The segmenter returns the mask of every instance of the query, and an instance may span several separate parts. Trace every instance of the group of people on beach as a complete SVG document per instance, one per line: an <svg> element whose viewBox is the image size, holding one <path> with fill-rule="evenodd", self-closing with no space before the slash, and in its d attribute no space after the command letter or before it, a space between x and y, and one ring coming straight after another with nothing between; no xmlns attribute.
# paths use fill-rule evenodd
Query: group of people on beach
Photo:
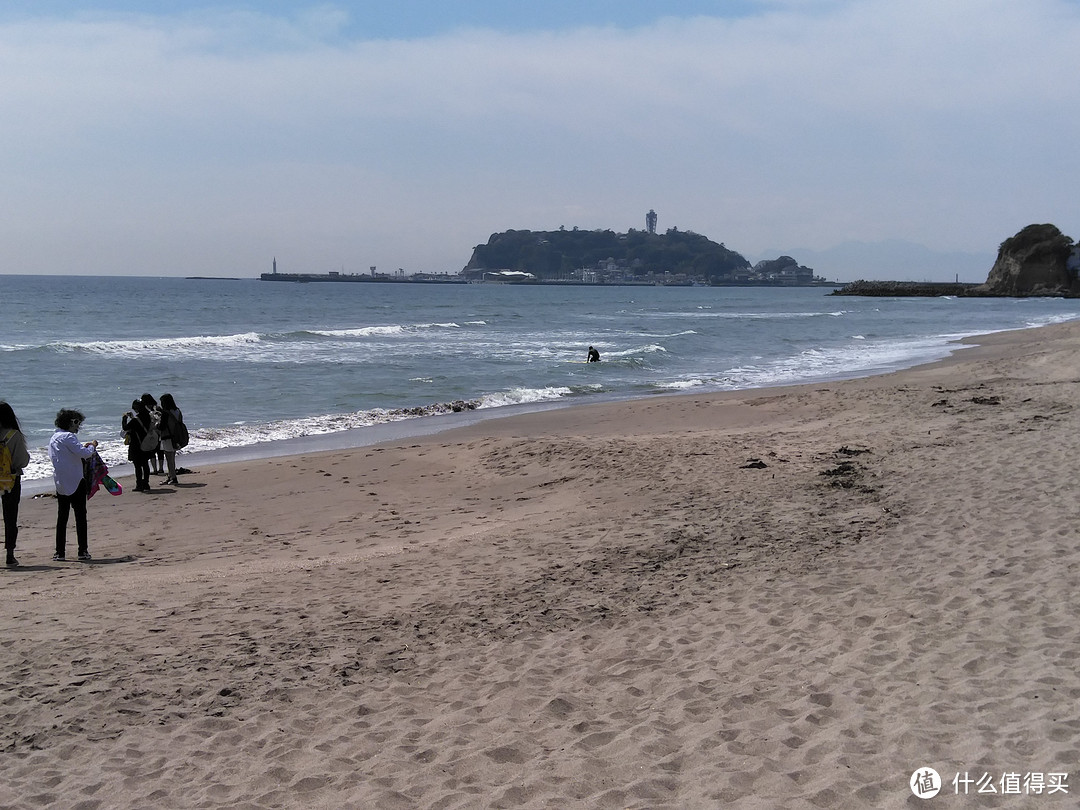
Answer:
<svg viewBox="0 0 1080 810"><path fill-rule="evenodd" d="M96 457L97 441L81 442L77 434L85 418L78 410L64 408L58 412L54 421L55 431L48 446L58 507L53 561L65 561L67 524L71 513L75 516L78 560L91 561L88 545L87 500L92 492L86 466ZM175 451L187 443L187 431L182 414L170 393L162 394L160 406L151 394L143 394L122 417L121 424L128 450L128 456L136 470L136 491L150 492L149 475L153 472L167 475L165 483L178 484ZM17 416L8 402L0 400L0 459L4 462L0 472L0 488L5 535L6 566L19 566L15 554L18 532L18 515L21 496L21 475L30 460L29 450Z"/></svg>
<svg viewBox="0 0 1080 810"><path fill-rule="evenodd" d="M183 417L171 393L162 394L160 406L151 394L145 392L141 397L132 401L131 409L122 416L121 424L128 450L128 458L134 466L136 482L135 491L150 492L149 477L152 473L156 475L167 474L164 484L178 484L175 459L177 450L181 445L179 438L181 433L186 431L183 426Z"/></svg>

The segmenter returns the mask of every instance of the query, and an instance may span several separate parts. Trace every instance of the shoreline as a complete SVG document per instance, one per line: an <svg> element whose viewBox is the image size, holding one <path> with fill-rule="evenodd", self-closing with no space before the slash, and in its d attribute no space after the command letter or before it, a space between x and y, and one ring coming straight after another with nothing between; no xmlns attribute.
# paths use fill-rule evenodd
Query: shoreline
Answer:
<svg viewBox="0 0 1080 810"><path fill-rule="evenodd" d="M622 394L599 395L586 401L561 399L506 405L495 408L478 408L455 413L442 413L408 418L338 431L193 452L180 451L176 465L198 470L219 465L302 455L309 453L356 449L412 438L435 435L477 423L534 413L624 402L645 401L670 397L731 395L735 396L887 375L944 361L958 352L977 344L979 339L999 332L991 332L951 340L940 348L941 357L917 359L893 368L845 375L836 375L794 383L782 383L742 389L722 390L652 392L638 395ZM23 492L28 498L52 492L51 476L23 480ZM110 465L110 473L115 478L133 477L131 463ZM1021 332L1045 327L1037 326L1005 332Z"/></svg>
<svg viewBox="0 0 1080 810"><path fill-rule="evenodd" d="M1080 321L963 339L977 345L934 362L886 374L806 385L589 404L476 422L445 432L363 447L216 465L152 496L95 497L89 504L92 564L48 563L55 503L24 498L18 569L0 571L7 610L0 623L10 665L0 688L0 803L17 809L107 798L108 806L395 807L852 808L909 806L911 773L932 766L951 795L953 774L1064 774L1069 793L1039 796L1039 806L1064 807L1079 786L1077 771L1080 552L1073 485L1080 472Z"/></svg>

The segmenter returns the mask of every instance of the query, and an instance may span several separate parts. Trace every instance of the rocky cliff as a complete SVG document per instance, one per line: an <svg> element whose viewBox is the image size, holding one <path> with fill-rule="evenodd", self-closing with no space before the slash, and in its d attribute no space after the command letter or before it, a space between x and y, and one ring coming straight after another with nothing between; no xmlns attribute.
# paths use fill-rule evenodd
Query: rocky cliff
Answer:
<svg viewBox="0 0 1080 810"><path fill-rule="evenodd" d="M982 296L1015 297L1047 296L1056 297L1080 297L1080 247L1052 224L1032 224L1000 244L997 258L984 284L881 281L855 281L834 292L838 295L878 296Z"/></svg>
<svg viewBox="0 0 1080 810"><path fill-rule="evenodd" d="M1032 224L1001 244L998 255L985 283L974 290L974 294L1001 296L1080 296L1080 282L1068 266L1073 249L1073 241L1052 224Z"/></svg>

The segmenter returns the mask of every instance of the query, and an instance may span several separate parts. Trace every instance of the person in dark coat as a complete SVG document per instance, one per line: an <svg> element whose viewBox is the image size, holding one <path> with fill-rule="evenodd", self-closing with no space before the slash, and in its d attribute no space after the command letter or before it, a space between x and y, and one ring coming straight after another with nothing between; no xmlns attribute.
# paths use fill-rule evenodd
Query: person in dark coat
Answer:
<svg viewBox="0 0 1080 810"><path fill-rule="evenodd" d="M157 450L157 432L151 415L140 398L131 403L131 411L125 413L122 418L122 429L128 437L128 458L134 466L136 483L135 491L149 492L150 459Z"/></svg>
<svg viewBox="0 0 1080 810"><path fill-rule="evenodd" d="M152 425L156 429L160 428L161 414L161 409L156 399L149 393L143 393L140 398L145 406L150 417ZM160 435L157 448L150 454L149 461L152 474L165 474L164 467L165 461L163 452L160 445Z"/></svg>
<svg viewBox="0 0 1080 810"><path fill-rule="evenodd" d="M175 435L179 423L183 423L183 414L177 406L172 393L164 393L160 398L161 413L160 432L161 444L168 470L168 475L164 483L176 485L179 483L177 478L175 458L178 448Z"/></svg>

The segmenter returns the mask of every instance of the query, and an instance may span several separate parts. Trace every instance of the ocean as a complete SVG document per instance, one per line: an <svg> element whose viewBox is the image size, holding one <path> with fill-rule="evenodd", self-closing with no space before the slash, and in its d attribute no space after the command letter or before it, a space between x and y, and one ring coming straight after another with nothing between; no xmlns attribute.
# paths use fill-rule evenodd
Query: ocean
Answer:
<svg viewBox="0 0 1080 810"><path fill-rule="evenodd" d="M0 276L0 397L14 406L34 456L23 478L28 492L45 487L52 472L45 451L59 407L77 408L88 417L79 436L99 440L101 456L122 475L126 452L120 432L120 417L140 394L172 392L192 433L191 444L177 459L181 466L318 449L362 445L516 411L610 399L763 387L876 374L943 357L959 337L1080 318L1080 301L1056 299L863 298L830 296L826 288L517 286L501 284L321 283L298 284L255 280L112 277ZM603 355L599 364L583 363L590 344ZM454 402L465 403L468 410L452 414Z"/></svg>

